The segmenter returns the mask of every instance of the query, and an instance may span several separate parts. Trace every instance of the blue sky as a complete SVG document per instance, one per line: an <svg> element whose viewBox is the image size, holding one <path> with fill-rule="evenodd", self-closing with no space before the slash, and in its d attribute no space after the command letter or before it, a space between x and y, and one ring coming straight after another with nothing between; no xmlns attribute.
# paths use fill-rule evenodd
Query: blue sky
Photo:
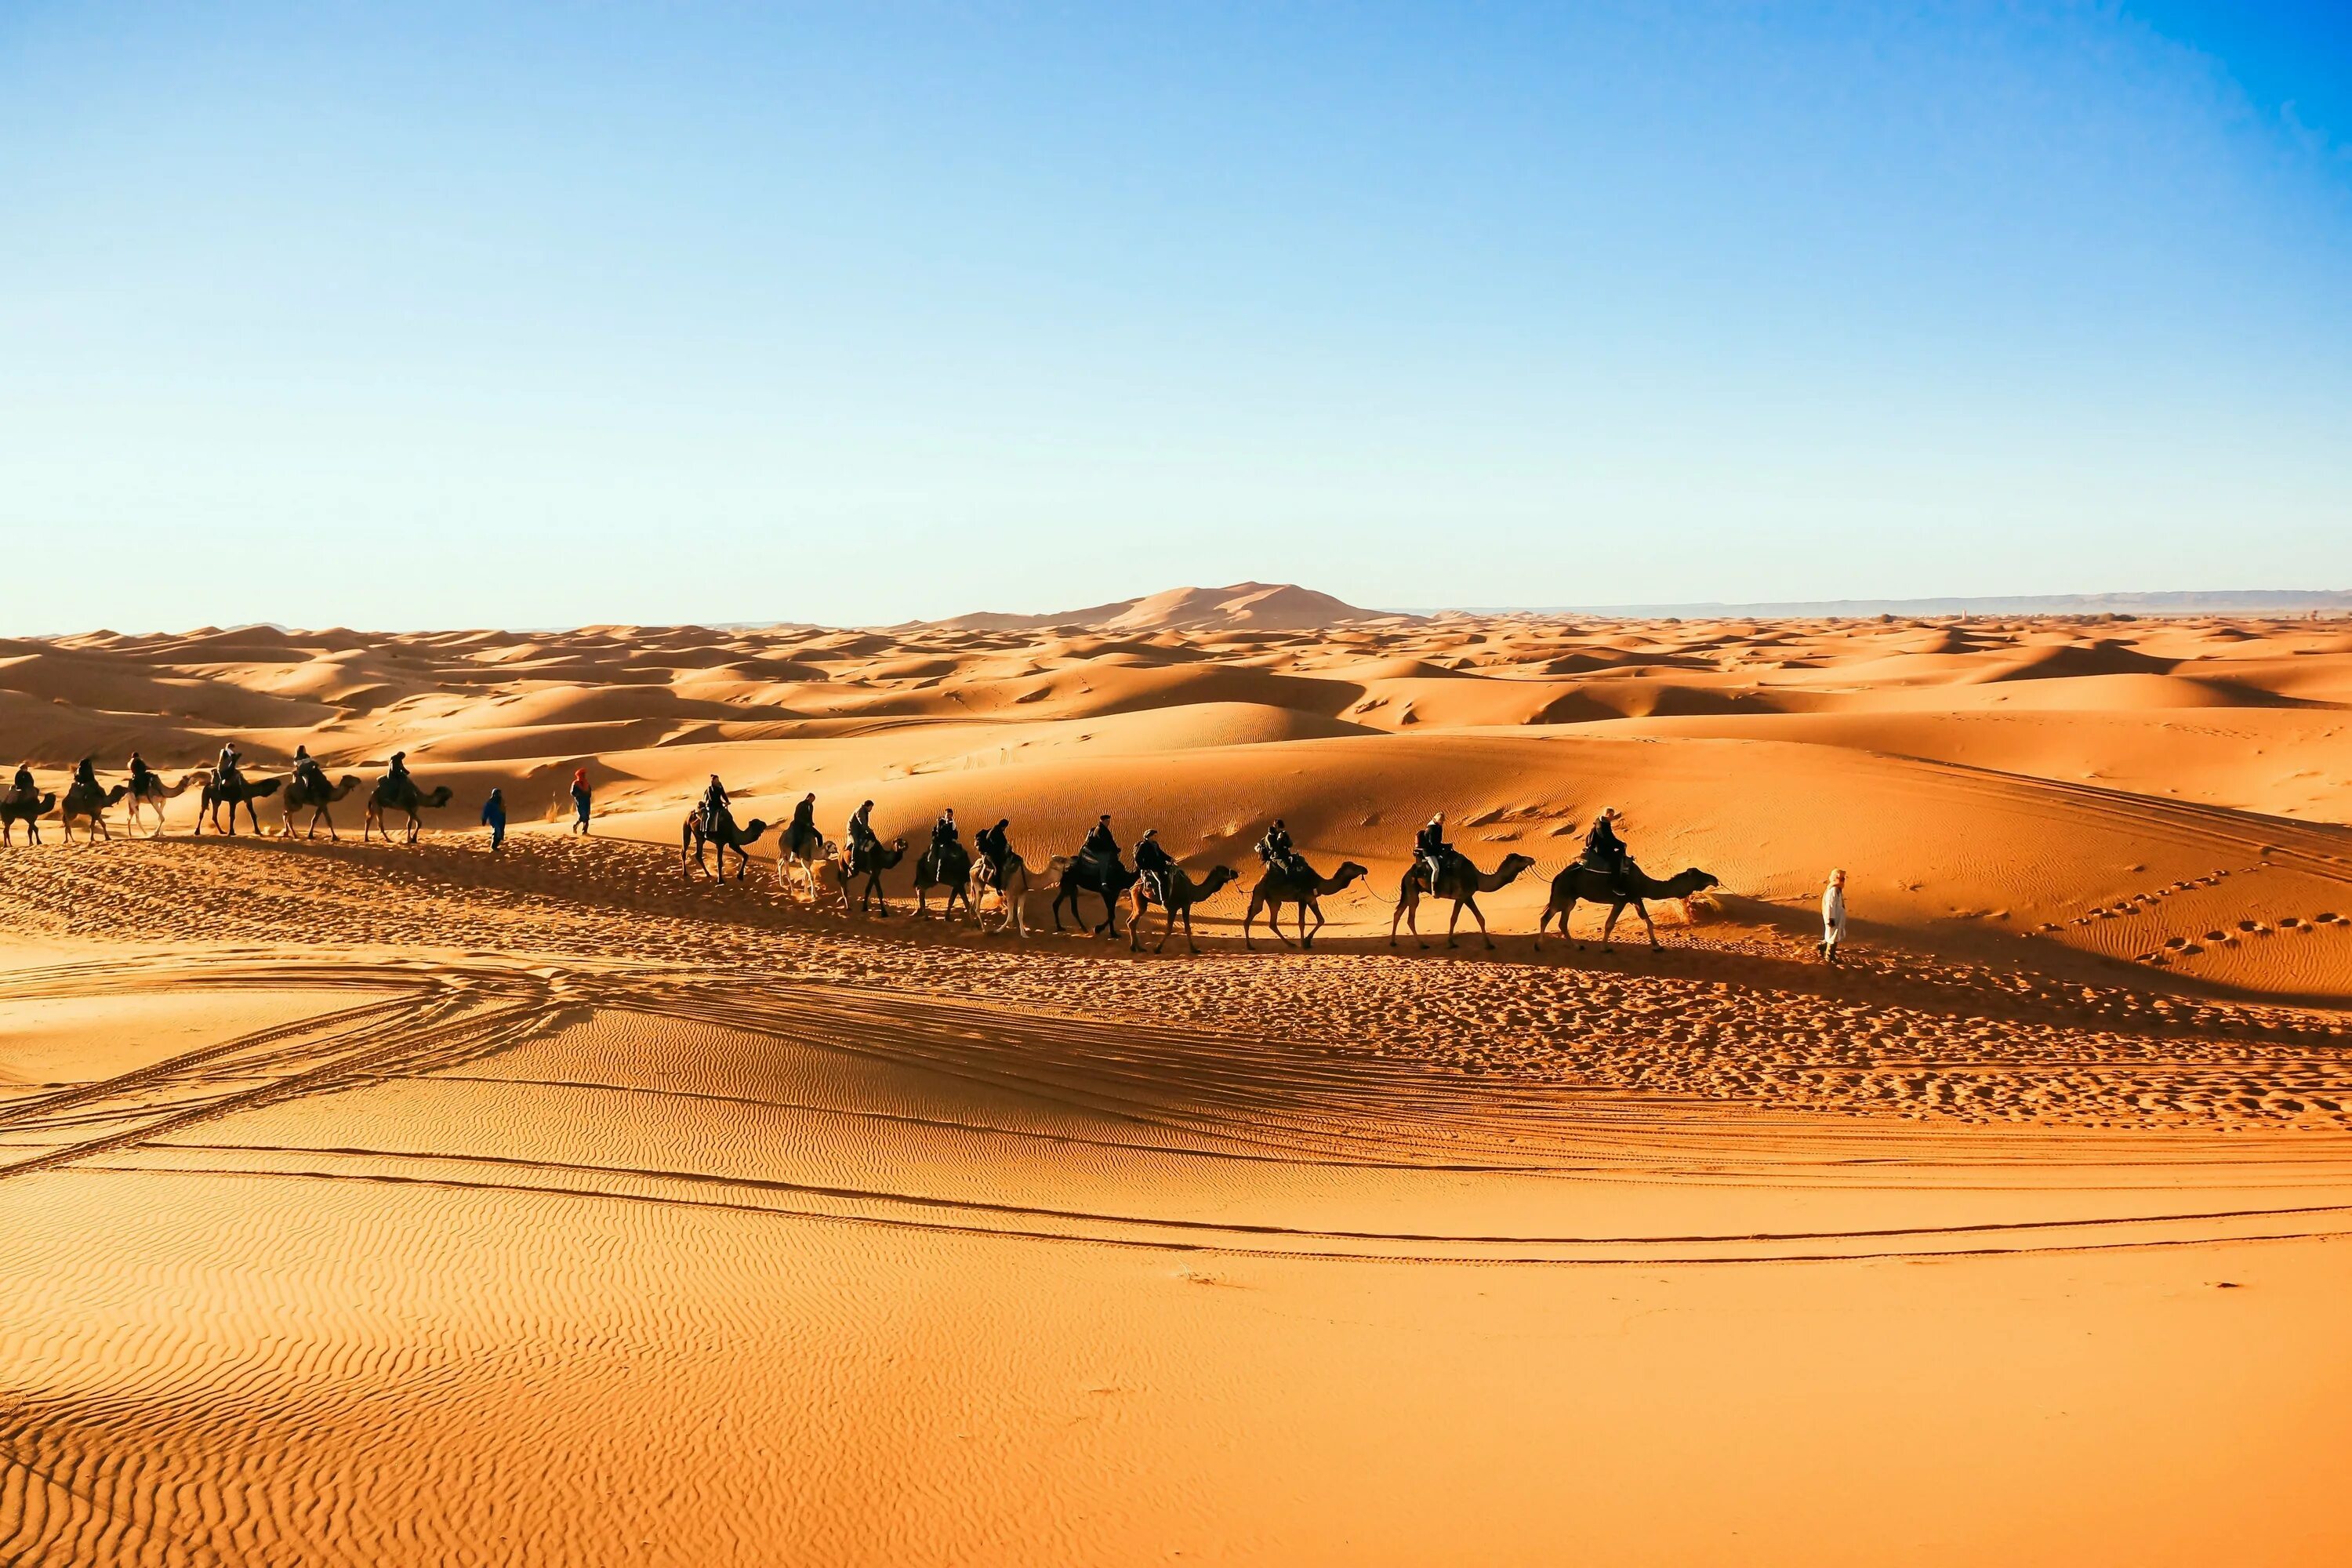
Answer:
<svg viewBox="0 0 2352 1568"><path fill-rule="evenodd" d="M789 618L862 623L980 608L1055 609L1186 583L1291 579L1376 605L1630 602L2352 584L2352 8L2336 5L16 5L0 9L0 526L13 544L0 631L271 621L393 626Z"/></svg>

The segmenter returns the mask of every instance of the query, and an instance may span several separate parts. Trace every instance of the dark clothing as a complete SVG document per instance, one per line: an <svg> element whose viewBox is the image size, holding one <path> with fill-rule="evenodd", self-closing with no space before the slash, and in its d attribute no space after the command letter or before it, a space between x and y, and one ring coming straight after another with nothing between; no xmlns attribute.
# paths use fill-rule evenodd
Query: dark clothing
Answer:
<svg viewBox="0 0 2352 1568"><path fill-rule="evenodd" d="M1156 838L1148 837L1139 842L1134 853L1134 867L1150 897L1163 904L1168 902L1167 873L1174 868L1175 861Z"/></svg>
<svg viewBox="0 0 2352 1568"><path fill-rule="evenodd" d="M960 831L951 819L943 818L935 824L931 831L930 841L934 849L951 844L961 844Z"/></svg>
<svg viewBox="0 0 2352 1568"><path fill-rule="evenodd" d="M34 776L28 768L20 767L16 773L12 784L12 795L22 797L30 797L37 794L37 785Z"/></svg>
<svg viewBox="0 0 2352 1568"><path fill-rule="evenodd" d="M233 746L224 746L219 754L216 771L216 783L224 784L241 781L241 756Z"/></svg>
<svg viewBox="0 0 2352 1568"><path fill-rule="evenodd" d="M1082 847L1081 855L1102 856L1117 861L1121 852L1120 847L1108 826L1099 824L1088 833Z"/></svg>
<svg viewBox="0 0 2352 1568"><path fill-rule="evenodd" d="M814 802L805 799L796 805L790 824L788 837L797 837L816 832L814 819Z"/></svg>
<svg viewBox="0 0 2352 1568"><path fill-rule="evenodd" d="M1611 822L1604 818L1595 822L1589 831L1583 846L1583 857L1587 863L1603 869L1614 870L1620 868L1626 854L1625 846L1616 834Z"/></svg>
<svg viewBox="0 0 2352 1568"><path fill-rule="evenodd" d="M981 830L975 837L975 847L994 869L1001 872L1003 864L1010 852L1005 829L992 826Z"/></svg>
<svg viewBox="0 0 2352 1568"><path fill-rule="evenodd" d="M1292 839L1286 829L1277 826L1268 829L1255 847L1262 861L1271 868L1287 868L1296 858Z"/></svg>
<svg viewBox="0 0 2352 1568"><path fill-rule="evenodd" d="M386 783L396 789L402 786L413 785L413 781L404 761L396 758L389 765Z"/></svg>
<svg viewBox="0 0 2352 1568"><path fill-rule="evenodd" d="M144 794L146 781L153 775L142 757L134 755L129 765L129 775L132 784L134 794Z"/></svg>
<svg viewBox="0 0 2352 1568"><path fill-rule="evenodd" d="M731 813L730 809L730 797L723 785L714 780L707 788L701 801L701 806L706 831L715 834L722 825L731 825Z"/></svg>
<svg viewBox="0 0 2352 1568"><path fill-rule="evenodd" d="M846 837L853 847L879 841L869 825L870 809L862 805L849 819Z"/></svg>
<svg viewBox="0 0 2352 1568"><path fill-rule="evenodd" d="M480 821L492 828L492 847L494 850L501 847L507 825L507 813L501 792L494 790L483 805Z"/></svg>
<svg viewBox="0 0 2352 1568"><path fill-rule="evenodd" d="M74 778L75 784L92 791L99 789L92 759L85 758L78 764Z"/></svg>
<svg viewBox="0 0 2352 1568"><path fill-rule="evenodd" d="M589 824L591 803L591 793L585 784L576 784L570 790L576 812L575 827L584 831Z"/></svg>
<svg viewBox="0 0 2352 1568"><path fill-rule="evenodd" d="M1415 844L1416 856L1424 858L1433 858L1446 852L1449 847L1444 840L1442 825L1433 822L1426 825L1417 833Z"/></svg>

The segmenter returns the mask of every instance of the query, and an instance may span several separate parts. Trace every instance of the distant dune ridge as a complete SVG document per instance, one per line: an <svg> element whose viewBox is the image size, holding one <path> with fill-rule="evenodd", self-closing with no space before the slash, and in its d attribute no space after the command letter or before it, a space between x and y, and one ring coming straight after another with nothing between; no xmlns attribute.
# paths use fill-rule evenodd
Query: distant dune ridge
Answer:
<svg viewBox="0 0 2352 1568"><path fill-rule="evenodd" d="M1179 587L1145 596L1052 614L1028 615L980 612L916 626L940 629L992 631L1032 630L1062 626L1137 632L1224 628L1290 631L1382 623L1408 624L1423 617L1400 612L1363 608L1322 593L1297 585L1246 582L1215 588Z"/></svg>

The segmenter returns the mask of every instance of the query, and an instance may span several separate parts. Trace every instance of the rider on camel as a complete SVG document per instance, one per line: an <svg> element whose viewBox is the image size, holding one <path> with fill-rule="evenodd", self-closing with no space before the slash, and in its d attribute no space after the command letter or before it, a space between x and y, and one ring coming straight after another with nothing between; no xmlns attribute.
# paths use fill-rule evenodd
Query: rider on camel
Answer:
<svg viewBox="0 0 2352 1568"><path fill-rule="evenodd" d="M1112 832L1110 815L1103 814L1082 845L1081 858L1093 858L1107 861L1113 869L1120 868L1121 847Z"/></svg>
<svg viewBox="0 0 2352 1568"><path fill-rule="evenodd" d="M128 762L128 771L133 796L145 796L150 791L149 781L153 775L139 752L135 750Z"/></svg>
<svg viewBox="0 0 2352 1568"><path fill-rule="evenodd" d="M20 764L14 776L9 797L15 801L30 801L37 796L37 789L35 778L28 763Z"/></svg>
<svg viewBox="0 0 2352 1568"><path fill-rule="evenodd" d="M1629 851L1614 827L1622 817L1614 806L1607 806L1597 815L1585 840L1582 853L1584 864L1610 875L1612 892L1621 897L1631 896L1627 875L1631 863Z"/></svg>
<svg viewBox="0 0 2352 1568"><path fill-rule="evenodd" d="M818 836L814 821L815 795L809 791L795 805L785 839L787 848L796 850L799 846Z"/></svg>
<svg viewBox="0 0 2352 1568"><path fill-rule="evenodd" d="M1425 871L1433 893L1446 860L1454 854L1453 847L1445 841L1443 812L1433 815L1417 835L1415 844L1416 858Z"/></svg>
<svg viewBox="0 0 2352 1568"><path fill-rule="evenodd" d="M961 843L960 830L955 821L953 811L950 806L944 811L932 828L930 837L931 846L936 850L946 846Z"/></svg>
<svg viewBox="0 0 2352 1568"><path fill-rule="evenodd" d="M1255 847L1259 858L1270 869L1295 877L1301 875L1304 868L1284 821L1277 817Z"/></svg>
<svg viewBox="0 0 2352 1568"><path fill-rule="evenodd" d="M1134 851L1135 868L1148 897L1164 906L1168 903L1167 874L1177 867L1174 859L1159 841L1156 828L1148 829Z"/></svg>
<svg viewBox="0 0 2352 1568"><path fill-rule="evenodd" d="M100 793L95 772L93 758L86 756L78 763L74 775L74 786L95 795Z"/></svg>
<svg viewBox="0 0 2352 1568"><path fill-rule="evenodd" d="M869 798L858 807L849 820L846 835L851 867L855 869L862 869L867 863L867 853L880 843L870 825L870 815L875 803Z"/></svg>
<svg viewBox="0 0 2352 1568"><path fill-rule="evenodd" d="M405 751L395 751L390 757L385 783L395 794L403 788L414 788L414 781L405 766Z"/></svg>
<svg viewBox="0 0 2352 1568"><path fill-rule="evenodd" d="M296 784L311 791L314 795L324 796L329 787L321 766L309 752L305 744L298 744L292 765L293 775Z"/></svg>
<svg viewBox="0 0 2352 1568"><path fill-rule="evenodd" d="M215 773L215 786L225 789L242 783L240 767L243 758L233 740L224 743L219 752Z"/></svg>
<svg viewBox="0 0 2352 1568"><path fill-rule="evenodd" d="M719 835L723 826L731 826L732 821L729 795L717 773L709 774L709 782L700 803L705 833L715 837Z"/></svg>
<svg viewBox="0 0 2352 1568"><path fill-rule="evenodd" d="M990 866L992 881L1001 881L1005 862L1011 853L1007 840L1009 818L1002 818L993 826L982 829L975 837L974 844L978 852Z"/></svg>

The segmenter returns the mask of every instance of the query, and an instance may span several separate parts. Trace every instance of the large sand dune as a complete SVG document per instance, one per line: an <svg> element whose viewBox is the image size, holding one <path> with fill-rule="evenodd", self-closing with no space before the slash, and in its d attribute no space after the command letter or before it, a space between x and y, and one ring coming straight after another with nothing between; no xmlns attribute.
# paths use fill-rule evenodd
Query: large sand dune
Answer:
<svg viewBox="0 0 2352 1568"><path fill-rule="evenodd" d="M132 744L175 780L235 734L268 775L299 745L371 779L393 749L457 797L420 847L359 846L357 798L337 808L343 841L190 837L194 794L172 803L168 833L0 852L1 1562L335 1562L2330 1563L2352 1555L2352 1529L2324 1505L2352 1430L2340 1304L2352 1279L2352 640L2338 623L2182 620L1765 622L1357 621L1319 596L1250 584L1043 616L861 632L607 627L525 636L230 630L0 644L0 725L53 789L91 751L110 781ZM813 909L778 889L770 832L742 884L681 877L677 822L709 772L771 824L813 789L828 833L865 797L887 837L998 819L1040 867L1108 810L1127 840L1154 826L1188 867L1248 873L1196 919L1202 958ZM1709 869L1715 894L1656 911L1664 941L1530 944L1546 883L1609 804L1650 870ZM1537 870L1481 900L1498 947L1387 945L1414 827L1437 810L1478 864L1524 853ZM1318 865L1365 864L1311 954L1242 942L1253 841L1278 815ZM1831 866L1850 869L1859 954L1846 969L1812 962L1813 902ZM583 765L597 787L598 837L567 837L562 788ZM497 785L522 825L498 858L467 825Z"/></svg>

